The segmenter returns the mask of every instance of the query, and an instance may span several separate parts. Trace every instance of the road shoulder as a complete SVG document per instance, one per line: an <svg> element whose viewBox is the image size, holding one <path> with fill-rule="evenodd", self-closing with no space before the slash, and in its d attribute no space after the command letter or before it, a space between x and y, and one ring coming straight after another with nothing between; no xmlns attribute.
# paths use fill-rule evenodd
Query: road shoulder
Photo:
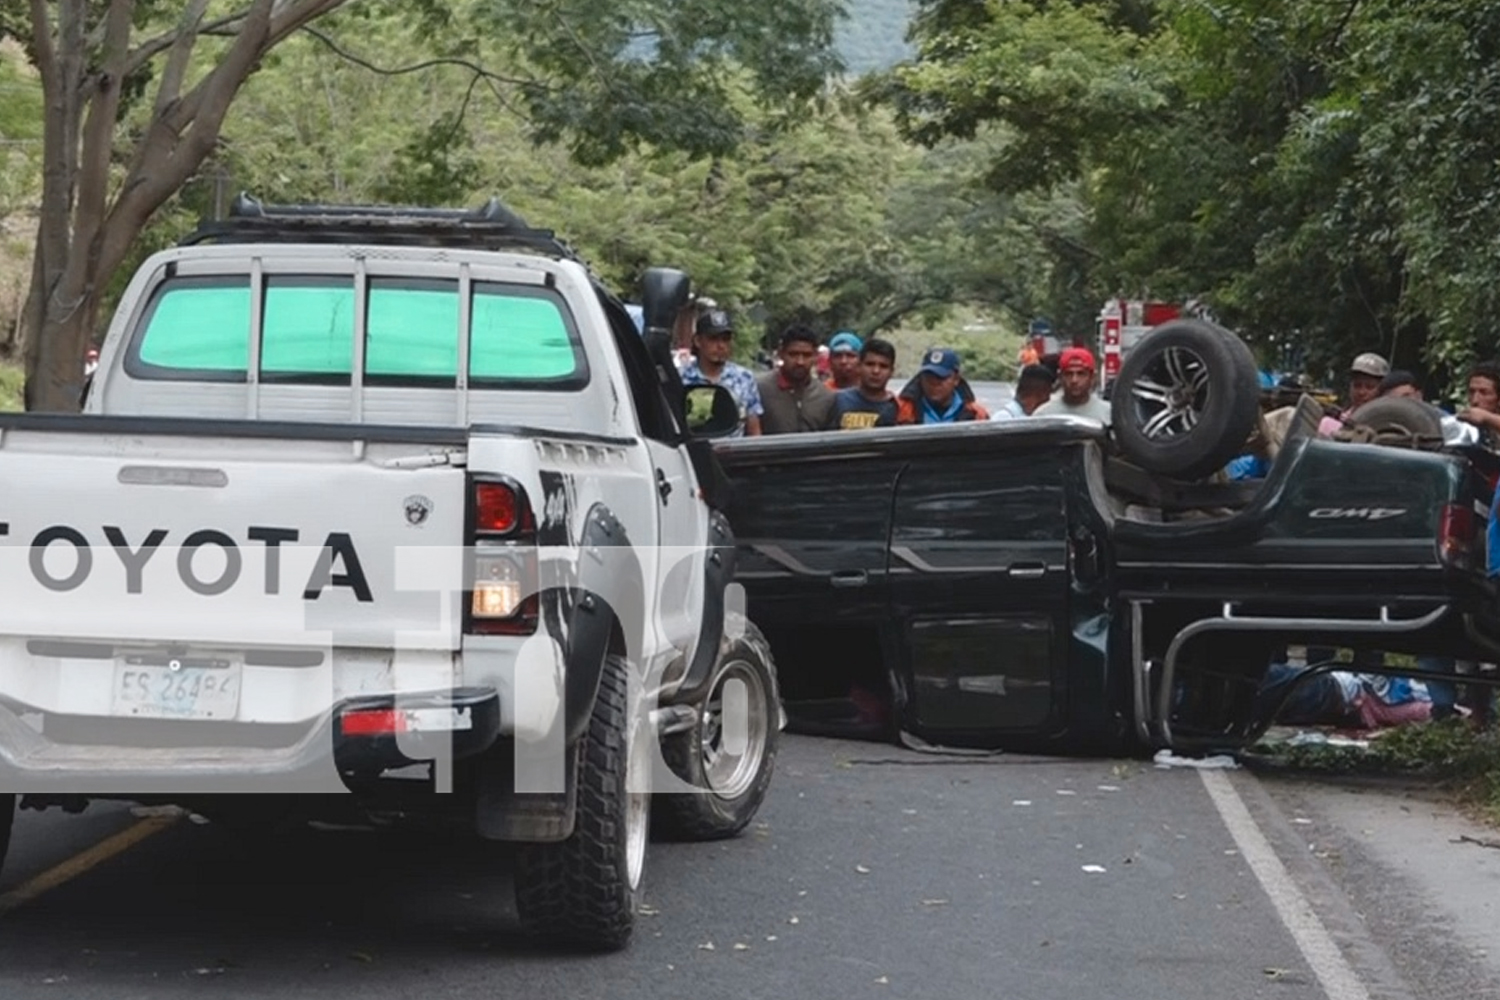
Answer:
<svg viewBox="0 0 1500 1000"><path fill-rule="evenodd" d="M1482 845L1495 842L1497 835L1423 789L1388 782L1311 780L1291 775L1267 775L1253 783L1281 818L1288 855L1299 855L1323 872L1321 879L1335 884L1369 934L1391 958L1401 979L1421 998L1470 997L1480 1000L1500 1000L1500 849Z"/></svg>

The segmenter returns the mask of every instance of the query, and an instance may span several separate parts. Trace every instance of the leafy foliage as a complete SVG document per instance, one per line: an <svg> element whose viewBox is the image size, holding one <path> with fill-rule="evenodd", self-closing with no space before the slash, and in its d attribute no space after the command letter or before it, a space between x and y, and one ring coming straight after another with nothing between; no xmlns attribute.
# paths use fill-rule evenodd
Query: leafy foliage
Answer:
<svg viewBox="0 0 1500 1000"><path fill-rule="evenodd" d="M611 284L629 294L646 268L664 263L692 272L697 287L739 313L743 329L771 334L788 322L806 322L827 333L846 327L869 333L908 322L937 323L956 302L972 299L1032 310L1044 296L1036 285L1039 239L1033 229L1012 219L1009 208L980 197L971 177L986 161L956 143L927 154L900 139L889 112L867 106L838 86L792 109L760 107L749 95L749 76L739 77L734 113L747 123L739 146L724 156L698 157L687 151L645 146L605 166L580 165L564 145L533 145L527 120L489 101L487 87L475 90L460 121L450 112L474 78L469 67L434 60L463 46L462 37L396 18L354 20L342 13L319 28L331 43L296 37L278 48L246 87L225 125L219 151L164 218L159 237L142 240L142 255L178 235L236 190L245 189L268 201L313 200L473 205L496 193L527 218L553 228L584 253ZM407 64L427 68L398 75L374 73L337 55L350 37L381 51L402 51Z"/></svg>
<svg viewBox="0 0 1500 1000"><path fill-rule="evenodd" d="M922 0L915 28L917 59L882 78L875 92L895 105L904 134L927 144L996 127L1005 139L990 161L989 182L1002 198L1021 190L1074 192L1083 208L1085 259L1069 261L1083 305L1119 291L1165 297L1205 296L1222 317L1265 346L1268 358L1333 371L1358 350L1382 350L1397 363L1450 379L1469 359L1495 354L1496 267L1500 262L1500 176L1500 3L1450 0L1351 0L1313 4L1284 0L1169 0L1158 3L1025 2L974 4L953 0Z"/></svg>

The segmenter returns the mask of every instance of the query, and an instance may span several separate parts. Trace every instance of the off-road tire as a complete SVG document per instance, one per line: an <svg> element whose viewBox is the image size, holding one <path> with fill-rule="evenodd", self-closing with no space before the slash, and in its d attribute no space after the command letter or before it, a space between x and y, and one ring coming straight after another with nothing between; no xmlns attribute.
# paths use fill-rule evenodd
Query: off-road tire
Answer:
<svg viewBox="0 0 1500 1000"><path fill-rule="evenodd" d="M730 614L696 726L665 738L662 745L663 758L676 776L693 787L695 792L659 793L653 796L653 829L663 840L704 841L733 838L752 821L766 796L774 769L782 712L770 646L756 625L735 614ZM722 706L725 684L736 680L743 684L749 701L746 752L734 761L716 756L723 751ZM722 774L714 761L728 762L727 774Z"/></svg>
<svg viewBox="0 0 1500 1000"><path fill-rule="evenodd" d="M1126 357L1111 399L1112 430L1121 451L1130 462L1152 473L1182 480L1198 479L1221 469L1243 451L1258 422L1260 391L1257 363L1248 347L1232 332L1199 319L1181 319L1165 323L1143 336Z"/></svg>
<svg viewBox="0 0 1500 1000"><path fill-rule="evenodd" d="M525 844L517 850L515 882L516 906L522 926L529 933L548 942L593 951L616 951L626 946L631 938L640 883L638 871L632 880L630 853L631 794L629 790L632 727L636 725L629 703L629 665L622 657L611 655L606 658L590 723L578 746L577 811L573 834L561 842ZM649 808L637 820L648 823Z"/></svg>
<svg viewBox="0 0 1500 1000"><path fill-rule="evenodd" d="M1356 409L1346 420L1352 427L1352 434L1347 434L1352 440L1369 439L1377 443L1411 447L1441 447L1443 442L1442 412L1431 404L1417 399L1387 396L1369 401Z"/></svg>

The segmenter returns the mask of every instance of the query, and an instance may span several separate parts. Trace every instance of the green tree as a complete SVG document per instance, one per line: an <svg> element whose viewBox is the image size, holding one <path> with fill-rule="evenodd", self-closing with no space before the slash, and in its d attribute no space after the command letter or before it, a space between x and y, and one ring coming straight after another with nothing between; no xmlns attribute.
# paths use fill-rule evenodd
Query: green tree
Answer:
<svg viewBox="0 0 1500 1000"><path fill-rule="evenodd" d="M1445 374L1496 348L1489 328L1497 306L1500 136L1500 5L1492 0L1355 0L1313 4L1284 0L1169 0L1158 3L1090 3L1059 0L989 4L921 0L914 31L917 59L883 78L878 93L897 107L905 134L929 144L994 128L1003 138L987 172L997 200L1025 191L1074 192L1085 216L1074 284L1086 298L1121 292L1171 298L1205 296L1229 323L1269 347L1290 347L1308 368L1334 371L1360 350L1381 349L1397 363ZM1055 266L1067 242L1051 242L1047 251Z"/></svg>
<svg viewBox="0 0 1500 1000"><path fill-rule="evenodd" d="M217 147L229 108L252 73L289 37L346 5L343 0L192 0L180 6L151 0L58 0L54 3L0 0L0 36L21 40L41 77L46 106L41 217L25 319L28 407L45 410L76 410L81 380L80 359L112 280L151 217L191 179ZM797 103L811 97L838 63L830 46L839 0L799 0L746 6L730 0L553 0L497 0L452 4L421 2L350 4L346 15L376 26L393 17L417 18L428 33L447 32L455 42L443 59L470 70L472 91L480 80L499 99L523 110L533 140L565 140L577 159L602 164L643 142L703 155L728 151L742 138L742 121L734 113L744 77L757 101ZM407 137L408 177L425 180L408 191L449 193L463 184L467 168L441 133ZM383 67L349 44L325 39L348 59L393 75L410 67ZM480 61L492 54L506 76Z"/></svg>

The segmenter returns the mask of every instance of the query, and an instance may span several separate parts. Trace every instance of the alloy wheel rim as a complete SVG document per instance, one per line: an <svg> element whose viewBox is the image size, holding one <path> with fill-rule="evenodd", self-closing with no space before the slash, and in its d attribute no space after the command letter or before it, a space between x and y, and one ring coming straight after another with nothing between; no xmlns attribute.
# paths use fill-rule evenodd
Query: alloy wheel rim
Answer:
<svg viewBox="0 0 1500 1000"><path fill-rule="evenodd" d="M1162 352L1131 385L1130 391L1141 434L1148 439L1166 440L1190 433L1200 420L1210 401L1209 366L1199 354L1185 347L1171 347Z"/></svg>

